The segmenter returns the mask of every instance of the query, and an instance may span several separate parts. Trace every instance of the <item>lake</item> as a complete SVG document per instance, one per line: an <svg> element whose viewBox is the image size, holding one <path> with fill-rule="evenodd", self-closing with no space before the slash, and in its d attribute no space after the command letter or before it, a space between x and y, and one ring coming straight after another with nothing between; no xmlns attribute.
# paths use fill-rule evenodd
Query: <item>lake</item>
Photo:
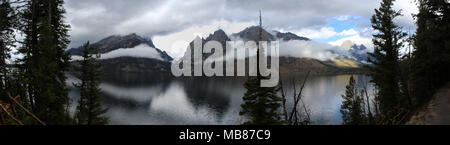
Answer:
<svg viewBox="0 0 450 145"><path fill-rule="evenodd" d="M244 119L239 116L240 106L243 102L242 97L246 90L243 86L246 78L231 78L227 77L217 78L175 78L161 74L116 74L105 77L103 82L100 86L103 92L102 100L103 106L109 109L105 115L110 118L110 124L121 125L236 125ZM351 75L329 75L327 76L311 76L309 77L304 90L302 99L307 107L311 112L312 124L330 125L342 123L341 115L339 111L342 100L341 95L345 92L345 88ZM79 96L79 90L73 87L72 82L78 81L73 77L69 76L68 83L71 90L69 95L73 100L71 110L73 114L76 107ZM373 89L373 85L367 82L371 79L363 75L354 75L359 87L368 85L369 89ZM286 77L282 79L288 94L291 98L293 92L292 81L295 77ZM287 99L288 109L292 107L292 98ZM304 76L298 76L299 82L300 85Z"/></svg>

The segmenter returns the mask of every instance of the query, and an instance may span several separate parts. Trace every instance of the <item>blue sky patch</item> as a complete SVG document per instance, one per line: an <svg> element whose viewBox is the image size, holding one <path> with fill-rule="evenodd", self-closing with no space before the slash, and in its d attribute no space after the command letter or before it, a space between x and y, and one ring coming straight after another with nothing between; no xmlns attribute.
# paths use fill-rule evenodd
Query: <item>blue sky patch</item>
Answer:
<svg viewBox="0 0 450 145"><path fill-rule="evenodd" d="M362 29L358 28L358 24L367 23L368 20L363 18L359 16L341 16L337 17L332 17L327 19L328 24L324 27L329 27L333 28L336 33L339 33L344 31L347 30L353 29L358 32L361 32L361 30ZM337 35L332 37L324 39L312 39L319 42L321 42L326 43L336 41L343 38L351 36L352 35Z"/></svg>

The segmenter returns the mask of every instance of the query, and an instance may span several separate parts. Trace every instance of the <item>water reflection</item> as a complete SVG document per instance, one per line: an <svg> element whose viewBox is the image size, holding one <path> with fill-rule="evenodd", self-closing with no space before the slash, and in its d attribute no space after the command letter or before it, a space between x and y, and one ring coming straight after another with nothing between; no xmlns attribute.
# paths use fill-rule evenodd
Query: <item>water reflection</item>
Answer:
<svg viewBox="0 0 450 145"><path fill-rule="evenodd" d="M141 74L130 74L118 75L116 74L112 76L106 76L103 83L100 86L103 92L103 102L104 106L110 108L106 114L111 119L111 124L162 125L194 125L237 124L241 118L238 116L242 102L242 97L246 90L243 86L246 78L173 78L169 76L156 74L149 75ZM310 77L307 82L304 92L304 100L307 105L312 111L313 124L340 124L341 120L341 116L339 110L342 99L341 96L344 92L349 79L351 75L340 75L336 76L320 76ZM76 102L79 97L79 90L75 89L71 84L77 80L70 76L68 83L71 89L70 95L74 101L72 109L72 113L75 110ZM369 79L363 75L356 77L358 85L366 84ZM288 90L288 94L293 92L291 83L284 83ZM290 77L282 78L283 82L289 82L294 79ZM291 104L292 99L288 97L288 104ZM297 78L304 78L300 76Z"/></svg>

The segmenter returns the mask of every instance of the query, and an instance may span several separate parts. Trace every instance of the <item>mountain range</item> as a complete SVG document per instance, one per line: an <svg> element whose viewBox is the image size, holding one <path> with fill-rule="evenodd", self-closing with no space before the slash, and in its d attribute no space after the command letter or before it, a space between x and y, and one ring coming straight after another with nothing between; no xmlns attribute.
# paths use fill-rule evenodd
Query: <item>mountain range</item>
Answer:
<svg viewBox="0 0 450 145"><path fill-rule="evenodd" d="M268 32L267 30L263 29L262 30L262 40L260 41L270 41L281 40L285 41L296 40L301 40L310 41L310 39L305 37L298 36L290 32L282 33L283 32L274 31ZM261 28L258 26L251 26L238 33L232 34L232 37L238 37L244 40L245 41L259 41L259 32ZM217 31L221 31L223 30L219 30Z"/></svg>
<svg viewBox="0 0 450 145"><path fill-rule="evenodd" d="M305 57L304 58L285 56L280 56L280 72L287 74L302 74L306 73L311 70L312 73L319 74L327 74L346 73L350 72L359 71L362 63L358 61L350 56L341 55L338 57L333 59L322 61L317 59ZM205 38L201 38L197 37L196 39L201 39L204 45L206 41L214 40L220 42L225 49L226 47L225 42L231 40L255 41L259 41L259 34L260 26L253 26L247 28L240 32L232 34L229 37L223 30L219 29ZM283 33L276 31L272 31L270 32L262 28L262 41L273 41L278 40L286 42L295 40L302 41L312 41L308 38L299 36L289 32ZM186 51L184 58L187 55L191 55L191 60L195 59L194 58L191 48L195 48L193 46L194 41L192 41ZM202 60L204 60L212 54L203 54ZM357 50L353 50L355 55L360 53L359 49ZM329 50L329 53L338 53L331 50ZM226 54L228 50L224 49L224 54ZM284 49L280 48L280 53ZM244 51L239 53L245 53ZM360 46L364 47L363 45Z"/></svg>
<svg viewBox="0 0 450 145"><path fill-rule="evenodd" d="M156 48L151 39L145 38L133 33L133 34L123 36L117 35L110 36L90 45L99 48L99 52L103 55L100 60L103 65L106 72L169 72L171 63L174 59L165 52ZM359 69L362 64L361 62L367 57L366 53L361 53L368 49L363 45L352 44L348 50L351 56L342 55L334 59L322 61L317 59L305 57L303 58L283 56L280 57L280 69L281 73L304 73L310 70L314 73L320 74L343 73ZM239 39L246 41L255 41L259 40L259 32L261 28L257 26L253 26L247 28L240 32L228 35L224 31L220 29L214 32L205 38L201 38L197 37L196 39L201 39L203 43L212 40L220 42L224 48L227 41ZM277 40L284 41L312 41L308 38L304 37L288 32L268 31L262 28L262 41L273 41ZM80 47L66 50L71 56L74 63L81 59L80 55L84 49L81 45ZM203 61L212 54L203 54ZM185 55L189 55L190 49L187 49ZM192 41L189 46L194 46ZM337 53L331 50L330 53ZM348 47L344 45L340 47ZM282 47L279 51L283 51Z"/></svg>

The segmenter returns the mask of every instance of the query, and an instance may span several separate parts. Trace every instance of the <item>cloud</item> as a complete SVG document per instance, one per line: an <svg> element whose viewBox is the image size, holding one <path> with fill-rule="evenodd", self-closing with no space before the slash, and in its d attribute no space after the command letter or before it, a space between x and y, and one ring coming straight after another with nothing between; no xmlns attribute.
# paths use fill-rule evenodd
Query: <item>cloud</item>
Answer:
<svg viewBox="0 0 450 145"><path fill-rule="evenodd" d="M107 53L101 54L100 58L98 59L109 59L121 57L128 57L147 58L154 59L162 61L165 61L161 56L159 52L154 48L149 46L146 44L141 44L132 48L123 48L117 49L113 51ZM83 57L81 56L72 56L72 61L76 61L83 60Z"/></svg>
<svg viewBox="0 0 450 145"><path fill-rule="evenodd" d="M373 48L374 48L371 37L364 37L359 34L358 34L356 35L355 35L347 37L334 41L328 42L330 45L337 46L339 47L340 46L346 41L350 41L358 45L365 45L368 49L368 51L373 52Z"/></svg>
<svg viewBox="0 0 450 145"><path fill-rule="evenodd" d="M333 17L333 19L340 21L347 21L360 19L360 17L358 16L344 15L340 16Z"/></svg>
<svg viewBox="0 0 450 145"><path fill-rule="evenodd" d="M199 26L195 26L185 29L181 31L165 35L157 35L152 38L156 47L160 48L164 50L173 57L178 58L183 56L186 49L188 45L194 38L198 36L204 38L208 36L213 32L219 29L223 30L230 35L238 32L250 26L251 26L256 24L252 22L231 22L224 20L214 21L211 24Z"/></svg>
<svg viewBox="0 0 450 145"><path fill-rule="evenodd" d="M396 19L395 20L396 23L401 26L404 27L404 30L409 30L410 28L413 32L416 28L412 14L416 14L418 13L418 9L414 1L412 0L396 0L394 4L394 9L399 10L403 10L401 11L403 15L404 16L399 17Z"/></svg>
<svg viewBox="0 0 450 145"><path fill-rule="evenodd" d="M65 7L67 11L66 22L71 24L70 38L72 42L69 47L78 47L88 40L95 42L110 35L135 33L147 37L152 37L157 47L167 52L174 57L181 56L186 47L172 49L172 45L179 40L190 42L195 35L203 35L213 32L218 26L222 26L229 33L241 30L242 27L258 23L258 10L262 11L264 27L269 30L280 30L293 32L300 35L315 39L320 39L326 41L333 41L337 38L351 38L358 35L362 38L369 38L362 30L370 26L369 18L374 14L373 9L379 7L381 0L317 0L313 1L305 0L286 0L282 1L270 0L249 1L235 0L225 0L221 1L201 0L186 1L172 0L99 0L66 0ZM412 0L396 0L395 9L403 9L404 16L395 20L403 27L414 29L414 24L410 13L416 13L417 9ZM353 28L339 29L333 26L329 26L330 17L343 23L360 19Z"/></svg>
<svg viewBox="0 0 450 145"><path fill-rule="evenodd" d="M333 59L339 56L339 54L337 53L333 53L329 50L340 50L336 47L325 43L313 42L315 41L292 40L294 41L281 42L280 45L280 56L285 56L301 58L307 57L309 58L313 58L324 61L327 60Z"/></svg>
<svg viewBox="0 0 450 145"><path fill-rule="evenodd" d="M279 56L282 57L308 58L317 59L323 61L334 59L341 56L349 56L348 52L339 48L338 46L334 46L326 43L317 42L313 41L298 40L294 40L286 41L279 40ZM227 56L225 60L229 60L229 56L235 54L246 54L244 55L238 55L237 59L243 59L244 57L255 56L256 54L256 47L250 48L249 47L249 51L254 51L251 53L247 52L243 43L240 45L236 46L236 52L227 50ZM240 39L236 41L244 41ZM268 47L271 48L270 43ZM223 57L219 57L220 59Z"/></svg>
<svg viewBox="0 0 450 145"><path fill-rule="evenodd" d="M175 83L171 85L165 93L159 96L154 98L150 103L149 110L149 114L164 114L166 118L172 118L172 120L177 120L177 122L181 122L184 124L211 124L218 123L217 117L215 113L205 105L199 106L197 108L194 104L190 103L189 99L186 94L183 90L183 86L179 84Z"/></svg>
<svg viewBox="0 0 450 145"><path fill-rule="evenodd" d="M311 39L327 39L333 37L342 36L346 36L358 34L358 33L356 30L352 29L344 30L340 32L336 32L334 28L332 27L323 27L319 29L309 29L311 28L302 29L298 32L296 33L300 35L300 36L304 36Z"/></svg>
<svg viewBox="0 0 450 145"><path fill-rule="evenodd" d="M345 15L344 16L340 16L334 17L336 19L340 21L346 21L350 19L351 17L352 16Z"/></svg>
<svg viewBox="0 0 450 145"><path fill-rule="evenodd" d="M304 27L326 25L326 19L330 17L337 17L355 15L361 16L367 18L373 14L373 9L379 5L380 0L376 1L372 0L363 0L356 2L352 0L322 0L312 1L286 0L282 2L271 0L262 0L257 2L251 1L232 0L224 1L196 0L187 2L175 0L129 0L125 1L121 0L67 0L65 5L68 21L73 27L71 33L74 39L80 39L89 33L95 36L87 37L94 39L105 35L121 33L129 33L136 32L149 35L173 33L195 25L201 25L208 22L222 19L239 22L244 21L256 21L259 9L263 11L264 25L273 28L299 29ZM411 0L400 0L403 8L410 9L405 1Z"/></svg>

